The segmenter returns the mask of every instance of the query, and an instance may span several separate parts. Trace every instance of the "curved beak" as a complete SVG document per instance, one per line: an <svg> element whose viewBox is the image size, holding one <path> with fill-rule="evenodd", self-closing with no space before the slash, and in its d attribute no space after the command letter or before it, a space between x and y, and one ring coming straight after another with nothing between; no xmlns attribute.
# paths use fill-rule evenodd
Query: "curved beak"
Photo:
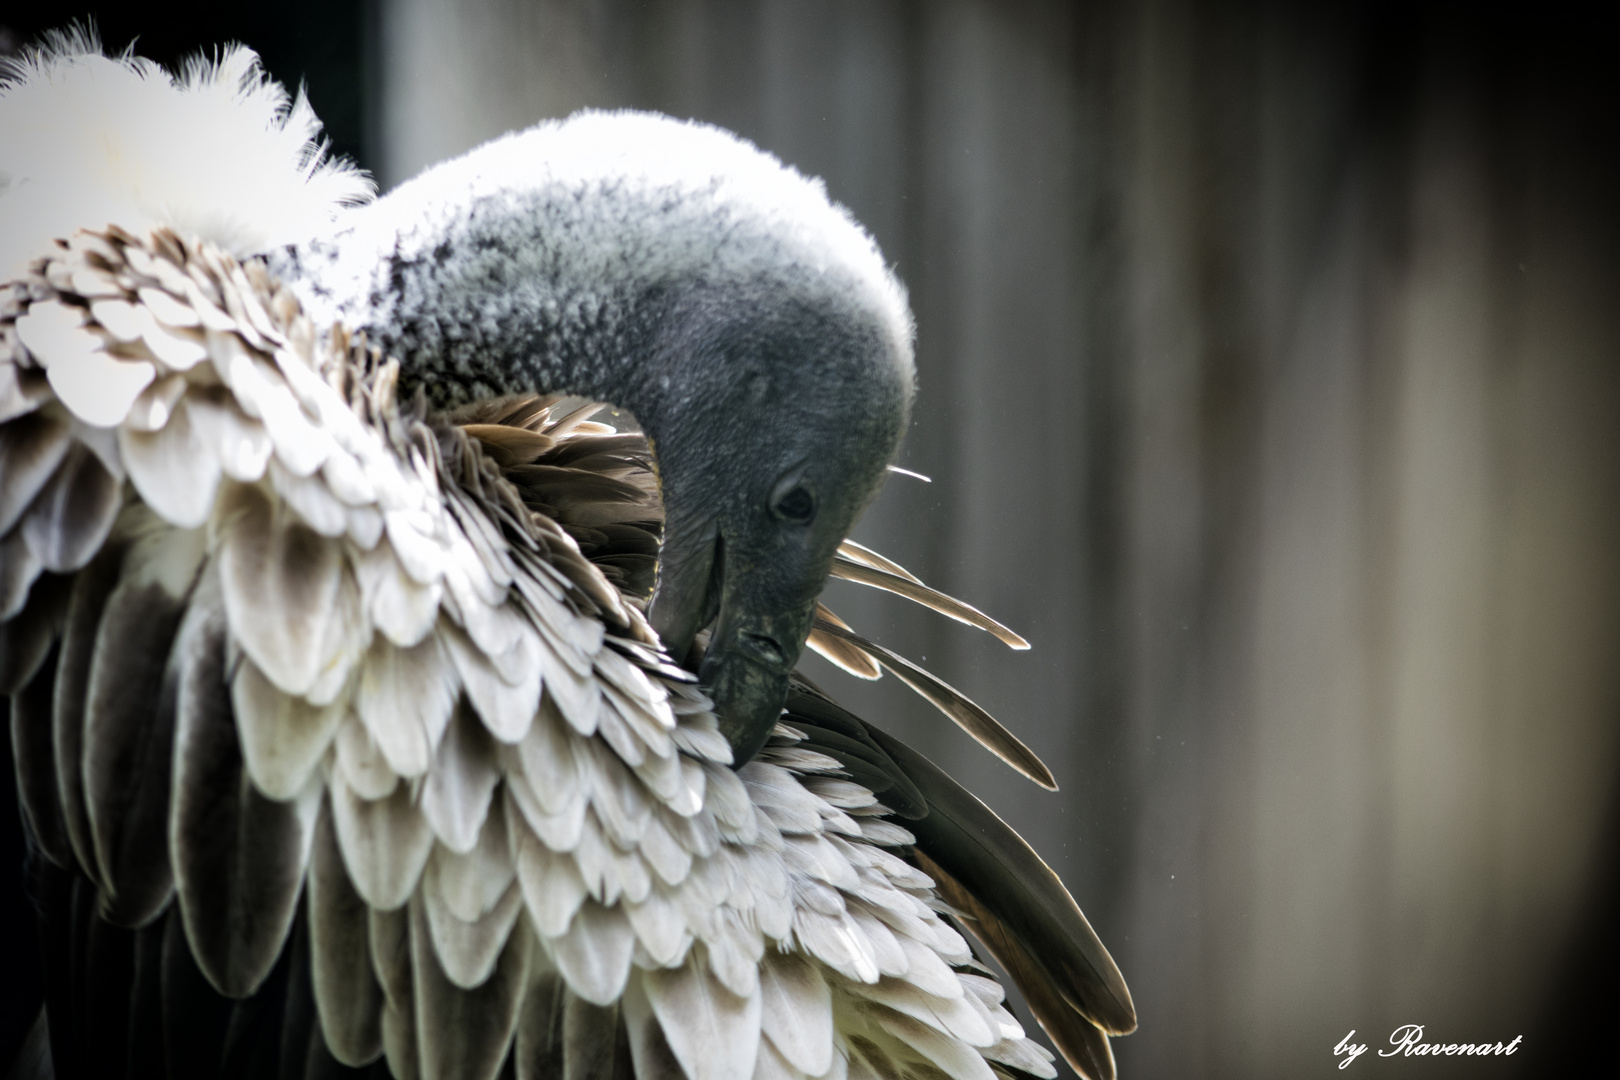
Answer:
<svg viewBox="0 0 1620 1080"><path fill-rule="evenodd" d="M777 721L788 691L789 676L799 657L810 628L814 610L814 600L799 608L789 610L756 608L747 602L747 591L728 581L722 595L719 619L699 673L699 679L715 703L720 729L733 747L733 768L747 762L760 750Z"/></svg>
<svg viewBox="0 0 1620 1080"><path fill-rule="evenodd" d="M682 663L688 660L696 634L719 616L698 672L700 682L714 702L721 730L732 746L734 767L744 764L762 747L778 718L787 693L789 676L798 660L813 619L815 600L783 605L778 599L782 590L772 587L759 567L739 565L736 559L728 560L718 530L712 525L667 535L660 559L658 584L649 610L650 620L673 658Z"/></svg>

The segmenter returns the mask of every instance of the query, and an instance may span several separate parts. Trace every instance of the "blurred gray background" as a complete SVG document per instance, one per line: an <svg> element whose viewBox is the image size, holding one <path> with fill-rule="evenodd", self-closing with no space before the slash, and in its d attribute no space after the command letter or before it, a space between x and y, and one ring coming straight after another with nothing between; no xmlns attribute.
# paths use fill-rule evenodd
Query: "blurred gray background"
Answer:
<svg viewBox="0 0 1620 1080"><path fill-rule="evenodd" d="M266 61L339 118L338 141L389 184L494 135L585 106L650 108L725 125L816 176L870 228L912 292L921 394L902 462L934 482L894 478L855 536L1023 632L1035 647L1023 655L901 601L835 582L828 603L859 630L929 667L994 712L1051 763L1063 786L1054 796L1021 781L891 679L863 685L815 660L811 673L838 697L943 763L1029 838L1067 882L1128 976L1142 1028L1115 1043L1122 1077L1530 1076L1620 1073L1620 1053L1603 1047L1615 1017L1620 646L1620 239L1614 35L1569 8L1495 16L1467 7L1293 6L894 0L375 0L303 15L225 35L270 40ZM1515 1058L1378 1060L1376 1050L1405 1022L1437 1042L1525 1040ZM1351 1029L1374 1049L1339 1075L1331 1048Z"/></svg>
<svg viewBox="0 0 1620 1080"><path fill-rule="evenodd" d="M1423 1023L1433 1042L1528 1039L1515 1059L1355 1061L1362 1076L1548 1075L1556 1055L1604 1030L1559 1023L1613 852L1620 599L1620 262L1610 150L1617 115L1591 92L1614 78L1584 28L1352 10L1307 17L1281 9L1051 3L714 0L559 2L386 0L377 11L373 160L385 185L499 133L585 106L650 108L727 126L816 176L870 228L910 289L918 324L919 404L902 462L934 482L894 478L855 536L1027 634L1028 655L892 598L834 585L828 603L860 630L920 661L999 715L1053 765L1063 790L1052 796L1020 780L891 679L865 686L818 662L812 674L851 707L925 749L1022 831L1066 880L1128 975L1142 1030L1114 1044L1125 1077L1327 1077L1347 1031L1383 1046L1398 1023Z"/></svg>

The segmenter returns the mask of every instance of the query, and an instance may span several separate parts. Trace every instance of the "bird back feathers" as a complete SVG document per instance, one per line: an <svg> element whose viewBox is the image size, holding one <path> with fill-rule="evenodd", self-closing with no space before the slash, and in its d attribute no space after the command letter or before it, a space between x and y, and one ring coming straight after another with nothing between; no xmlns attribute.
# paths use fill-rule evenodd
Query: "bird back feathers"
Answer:
<svg viewBox="0 0 1620 1080"><path fill-rule="evenodd" d="M396 1076L491 1078L514 1046L520 1075L542 1075L548 1057L598 1051L568 1035L567 1014L598 1015L640 1075L710 1080L941 1072L976 1080L1052 1069L993 994L971 981L966 942L936 909L929 878L893 852L912 838L883 820L891 810L789 726L736 772L704 697L663 654L639 610L580 551L635 554L658 514L645 446L527 402L472 417L469 429L425 418L394 400L394 367L341 333L320 341L293 297L262 268L160 230L146 244L116 230L75 235L1 296L0 413L0 662L14 705L25 813L47 859L92 890L100 926L164 929L210 992L245 1001L279 985L288 940L307 953L311 1009L327 1050L353 1065L385 1056ZM562 1008L561 1050L549 1034Z"/></svg>
<svg viewBox="0 0 1620 1080"><path fill-rule="evenodd" d="M344 207L368 200L374 191L370 178L345 161L329 158L319 123L302 91L294 98L265 74L254 51L238 45L224 49L214 61L197 56L177 76L134 55L104 56L92 32L78 29L48 34L42 47L0 66L0 276L16 276L55 239L66 239L81 227L102 228L112 223L139 234L160 226L213 243L238 257L302 239L332 222Z"/></svg>

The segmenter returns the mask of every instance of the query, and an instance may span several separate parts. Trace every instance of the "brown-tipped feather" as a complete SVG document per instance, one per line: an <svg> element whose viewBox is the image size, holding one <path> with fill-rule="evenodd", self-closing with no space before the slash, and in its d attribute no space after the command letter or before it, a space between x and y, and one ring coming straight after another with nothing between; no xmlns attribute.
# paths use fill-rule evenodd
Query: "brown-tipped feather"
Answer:
<svg viewBox="0 0 1620 1080"><path fill-rule="evenodd" d="M806 642L807 646L825 659L857 678L872 680L880 678L882 674L882 667L861 649L842 639L813 628ZM815 618L819 622L825 622L844 630L850 630L849 626L823 605L817 602Z"/></svg>
<svg viewBox="0 0 1620 1080"><path fill-rule="evenodd" d="M462 425L463 430L480 441L490 457L503 467L524 464L533 461L555 445L556 440L550 436L527 428L506 424L484 423L469 423Z"/></svg>
<svg viewBox="0 0 1620 1080"><path fill-rule="evenodd" d="M572 433L604 407L600 402L586 401L555 420L548 430L559 438Z"/></svg>
<svg viewBox="0 0 1620 1080"><path fill-rule="evenodd" d="M1023 775L1048 790L1057 790L1056 778L1037 755L981 707L941 680L902 657L851 632L819 619L814 625L816 630L851 644L877 659L883 666L942 711L978 742Z"/></svg>
<svg viewBox="0 0 1620 1080"><path fill-rule="evenodd" d="M848 559L889 573L921 585L920 579L898 564L877 552L848 538L840 543L839 554Z"/></svg>
<svg viewBox="0 0 1620 1080"><path fill-rule="evenodd" d="M908 576L904 577L844 556L834 558L831 576L878 588L912 600L959 622L985 630L1015 650L1024 650L1030 647L1025 639L972 606L929 587Z"/></svg>

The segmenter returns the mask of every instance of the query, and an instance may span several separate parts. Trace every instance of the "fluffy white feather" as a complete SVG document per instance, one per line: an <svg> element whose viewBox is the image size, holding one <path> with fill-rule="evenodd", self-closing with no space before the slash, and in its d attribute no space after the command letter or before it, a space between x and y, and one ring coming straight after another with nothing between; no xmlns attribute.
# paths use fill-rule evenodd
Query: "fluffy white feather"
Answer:
<svg viewBox="0 0 1620 1080"><path fill-rule="evenodd" d="M50 34L42 48L0 67L0 277L17 274L53 240L112 223L134 232L161 226L212 241L238 256L299 240L334 221L344 207L369 200L373 181L346 161L329 159L318 121L301 91L295 99L265 74L254 51L240 46L225 49L215 62L194 58L178 76L133 55L106 57L92 32L77 30Z"/></svg>

